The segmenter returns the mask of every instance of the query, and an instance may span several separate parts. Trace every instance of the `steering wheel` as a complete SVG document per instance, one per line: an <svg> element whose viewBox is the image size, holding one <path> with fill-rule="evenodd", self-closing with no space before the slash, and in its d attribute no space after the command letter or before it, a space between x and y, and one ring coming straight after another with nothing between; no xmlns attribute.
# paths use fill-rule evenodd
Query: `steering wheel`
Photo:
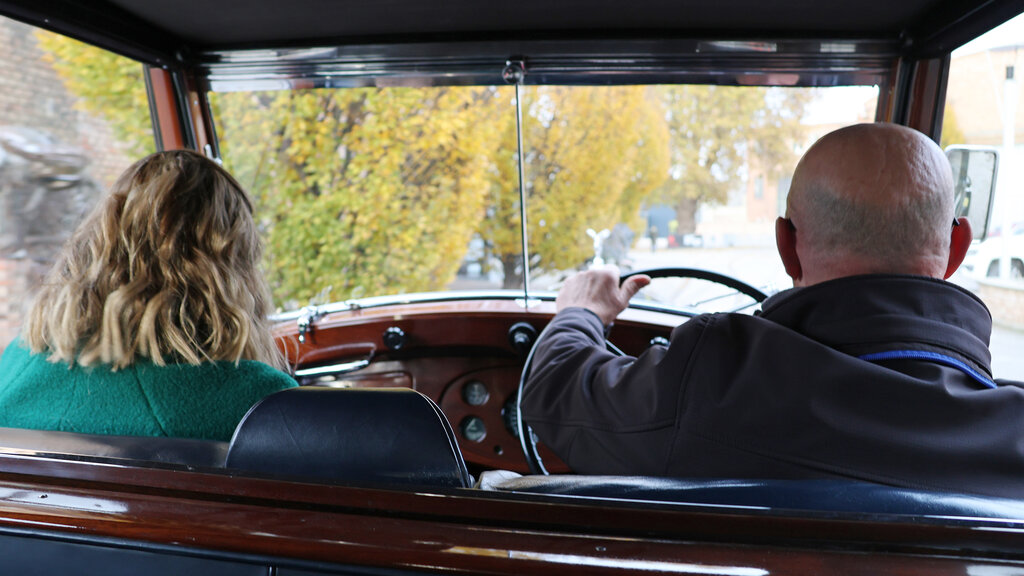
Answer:
<svg viewBox="0 0 1024 576"><path fill-rule="evenodd" d="M635 271L620 275L620 284L631 276L646 275L653 279L671 277L692 278L711 282L723 285L751 298L757 303L764 301L769 296L759 289L734 277L706 270L693 268L686 268L666 267Z"/></svg>
<svg viewBox="0 0 1024 576"><path fill-rule="evenodd" d="M640 275L646 275L652 278L678 277L699 279L723 285L751 298L757 303L763 302L768 296L761 290L747 283L733 277L702 269L665 267L630 272L620 276L620 284L629 277ZM537 449L537 438L523 417L521 403L525 382L529 375L534 353L547 333L547 325L537 338L526 357L518 388L516 404L516 427L521 447L531 473L545 475L549 474ZM615 347L608 344L610 350L617 354L623 354Z"/></svg>

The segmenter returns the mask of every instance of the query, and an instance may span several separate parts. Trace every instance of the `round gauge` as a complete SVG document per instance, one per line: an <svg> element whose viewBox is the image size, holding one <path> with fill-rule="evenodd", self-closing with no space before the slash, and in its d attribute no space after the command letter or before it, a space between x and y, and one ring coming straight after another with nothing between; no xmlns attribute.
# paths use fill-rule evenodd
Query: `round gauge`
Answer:
<svg viewBox="0 0 1024 576"><path fill-rule="evenodd" d="M471 406L482 406L489 400L489 393L485 384L477 380L473 380L466 383L462 389L462 396L464 401Z"/></svg>
<svg viewBox="0 0 1024 576"><path fill-rule="evenodd" d="M468 416L460 423L460 431L465 438L473 442L482 442L486 435L486 426L483 420L476 416Z"/></svg>

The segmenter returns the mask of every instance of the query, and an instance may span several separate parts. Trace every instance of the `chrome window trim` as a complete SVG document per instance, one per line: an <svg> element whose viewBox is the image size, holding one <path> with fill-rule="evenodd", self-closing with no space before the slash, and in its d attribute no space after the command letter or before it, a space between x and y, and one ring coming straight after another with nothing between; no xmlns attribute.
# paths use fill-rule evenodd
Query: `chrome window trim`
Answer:
<svg viewBox="0 0 1024 576"><path fill-rule="evenodd" d="M377 296L342 301L271 315L269 320L276 322L299 320L304 314L309 316L311 308L315 308L315 316L319 318L327 314L390 306L431 303L483 300L505 300L516 301L525 309L542 301L554 301L557 293L549 292L532 293L530 302L526 303L523 298L524 294L522 289L504 289L500 290L468 291L446 291Z"/></svg>
<svg viewBox="0 0 1024 576"><path fill-rule="evenodd" d="M307 88L342 88L380 86L505 85L501 74L509 60L525 61L524 85L562 84L583 85L646 84L651 83L792 86L886 85L900 52L899 44L884 40L694 40L688 39L642 40L618 39L614 40L374 44L310 48L261 49L208 52L199 56L198 69L207 89L215 92Z"/></svg>
<svg viewBox="0 0 1024 576"><path fill-rule="evenodd" d="M303 316L312 314L318 319L328 314L391 306L465 301L492 300L514 301L525 310L535 306L542 302L554 302L558 293L547 291L531 291L529 301L525 301L522 289L504 289L502 290L468 291L449 291L416 293L370 297L336 302L270 315L269 320L276 323L300 320ZM663 313L679 316L692 317L700 313L699 311L661 305L649 302L635 301L628 306L632 309Z"/></svg>

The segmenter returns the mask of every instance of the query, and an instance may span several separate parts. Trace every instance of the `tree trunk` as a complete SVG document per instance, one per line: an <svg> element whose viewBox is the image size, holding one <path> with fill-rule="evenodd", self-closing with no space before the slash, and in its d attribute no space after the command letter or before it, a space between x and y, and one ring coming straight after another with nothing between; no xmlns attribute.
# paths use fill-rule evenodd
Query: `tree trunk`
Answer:
<svg viewBox="0 0 1024 576"><path fill-rule="evenodd" d="M682 198L677 201L676 208L676 213L677 225L676 234L682 235L685 234L696 234L696 215L698 204L697 199L687 198Z"/></svg>
<svg viewBox="0 0 1024 576"><path fill-rule="evenodd" d="M501 259L503 274L503 289L520 288L523 284L521 254L510 254L502 255Z"/></svg>

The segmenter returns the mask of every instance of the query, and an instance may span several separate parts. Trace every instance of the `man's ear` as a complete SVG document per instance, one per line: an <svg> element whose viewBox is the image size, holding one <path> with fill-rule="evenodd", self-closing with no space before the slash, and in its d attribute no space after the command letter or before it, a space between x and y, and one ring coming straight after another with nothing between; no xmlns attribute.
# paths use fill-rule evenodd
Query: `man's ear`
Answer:
<svg viewBox="0 0 1024 576"><path fill-rule="evenodd" d="M956 220L957 224L952 226L950 247L947 268L945 272L944 279L948 279L958 268L966 256L973 238L972 231L969 220L965 217L961 217Z"/></svg>
<svg viewBox="0 0 1024 576"><path fill-rule="evenodd" d="M802 277L802 267L796 249L796 230L791 221L787 218L779 217L776 221L775 232L778 251L786 272L793 280L795 285Z"/></svg>

